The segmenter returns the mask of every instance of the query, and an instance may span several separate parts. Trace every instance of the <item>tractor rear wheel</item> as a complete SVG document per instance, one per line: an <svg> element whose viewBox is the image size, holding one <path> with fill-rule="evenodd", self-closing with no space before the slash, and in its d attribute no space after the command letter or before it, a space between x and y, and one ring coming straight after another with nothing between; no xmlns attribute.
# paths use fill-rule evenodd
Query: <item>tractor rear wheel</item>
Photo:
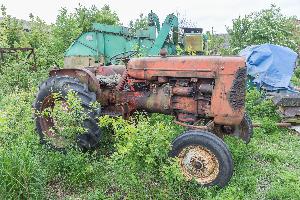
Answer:
<svg viewBox="0 0 300 200"><path fill-rule="evenodd" d="M59 100L60 104L65 106L63 109L68 113L67 96L70 91L74 92L74 93L80 102L83 112L87 117L82 120L78 126L81 125L84 130L84 133L79 133L75 135L74 139L79 148L84 151L91 150L97 147L99 143L100 137L100 129L97 124L97 118L100 114L100 108L95 108L91 105L96 102L96 93L89 91L89 90L86 84L82 84L78 79L66 76L58 76L54 77L51 77L40 85L39 90L36 96L33 106L35 110L35 114L36 130L40 137L40 143L45 144L54 150L65 151L66 145L61 141L65 139L54 131L61 127L57 127L57 123L55 119L51 116L42 114L44 112L52 111ZM57 99L56 94L59 94L59 99Z"/></svg>
<svg viewBox="0 0 300 200"><path fill-rule="evenodd" d="M173 141L172 145L172 149L170 153L171 157L178 157L181 170L188 181L193 179L201 185L206 186L212 186L216 185L222 187L224 187L229 181L233 173L233 163L231 154L226 145L220 138L209 132L198 130L190 130L185 132L179 136Z"/></svg>

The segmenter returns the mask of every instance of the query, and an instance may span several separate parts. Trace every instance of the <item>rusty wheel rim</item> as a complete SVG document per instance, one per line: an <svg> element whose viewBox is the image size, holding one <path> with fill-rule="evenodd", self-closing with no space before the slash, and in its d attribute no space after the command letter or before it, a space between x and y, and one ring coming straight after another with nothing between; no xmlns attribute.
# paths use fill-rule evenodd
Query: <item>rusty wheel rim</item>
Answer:
<svg viewBox="0 0 300 200"><path fill-rule="evenodd" d="M66 139L58 134L57 133L58 130L62 131L64 127L59 127L57 122L53 117L49 116L43 116L43 115L39 117L39 120L41 128L46 140L48 141L54 146L58 148L65 148L67 145ZM68 112L69 109L66 100L62 98L56 98L52 95L50 95L46 97L42 103L40 113L41 111L41 113L47 109L50 109L52 113L55 106L55 102L60 101L63 108L62 111L67 112Z"/></svg>
<svg viewBox="0 0 300 200"><path fill-rule="evenodd" d="M217 177L219 173L219 164L218 160L214 154L211 151L204 147L199 145L192 145L194 146L189 146L185 148L180 152L178 157L180 161L180 166L181 170L186 178L189 180L195 179L197 183L204 185L204 184L208 184L214 181Z"/></svg>

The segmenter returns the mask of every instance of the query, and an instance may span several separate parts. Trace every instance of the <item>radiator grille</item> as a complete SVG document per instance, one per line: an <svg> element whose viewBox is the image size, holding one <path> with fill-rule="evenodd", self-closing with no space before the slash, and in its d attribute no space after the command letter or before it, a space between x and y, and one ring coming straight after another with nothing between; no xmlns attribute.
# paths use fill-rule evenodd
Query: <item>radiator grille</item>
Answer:
<svg viewBox="0 0 300 200"><path fill-rule="evenodd" d="M235 78L229 94L229 101L234 110L237 110L243 108L245 105L245 101L246 83L246 68L242 68L238 70L235 76Z"/></svg>

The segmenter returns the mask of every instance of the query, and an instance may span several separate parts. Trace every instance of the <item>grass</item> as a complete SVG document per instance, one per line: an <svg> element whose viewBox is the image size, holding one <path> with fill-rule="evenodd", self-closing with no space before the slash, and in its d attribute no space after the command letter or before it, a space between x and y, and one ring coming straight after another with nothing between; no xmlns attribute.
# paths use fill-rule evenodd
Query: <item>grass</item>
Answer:
<svg viewBox="0 0 300 200"><path fill-rule="evenodd" d="M172 117L154 114L149 116L138 114L133 121L125 121L119 118L113 119L106 117L101 118L100 123L103 128L103 137L100 149L92 153L82 153L73 149L66 154L49 151L39 144L32 117L31 104L34 98L35 89L19 90L0 97L0 199L235 199L300 199L300 138L298 134L287 129L279 129L272 123L279 119L269 101L259 101L259 93L253 90L249 93L247 99L247 106L253 119L263 123L262 128L256 128L251 142L247 145L237 138L229 137L224 138L233 155L235 165L234 174L228 186L223 189L213 188L208 189L200 187L193 182L186 182L178 169L177 162L168 158L168 153L172 139L183 131L182 127L172 124Z"/></svg>
<svg viewBox="0 0 300 200"><path fill-rule="evenodd" d="M171 119L160 115L155 115L148 118L143 116L137 124L131 124L120 119L114 120L107 118L102 119L102 124L113 126L115 134L112 138L108 129L104 146L112 151L105 155L105 149L101 149L93 154L84 154L76 151L72 151L65 155L48 151L39 145L31 117L30 102L34 99L26 92L20 92L17 94L13 94L1 100L2 119L1 134L2 141L1 154L1 184L3 199L11 198L32 199L40 197L51 199L73 199L77 198L90 199L117 199L121 198L136 199L152 198L157 199L197 199L201 198L212 199L296 199L300 197L299 190L300 184L299 177L300 173L299 136L289 130L266 127L256 129L252 141L247 146L235 138L225 138L233 154L235 165L234 175L229 185L224 189L204 189L192 183L186 183L180 176L174 163L166 158L167 153L170 142L174 135L178 134L183 130L172 124ZM17 119L22 119L22 123Z"/></svg>

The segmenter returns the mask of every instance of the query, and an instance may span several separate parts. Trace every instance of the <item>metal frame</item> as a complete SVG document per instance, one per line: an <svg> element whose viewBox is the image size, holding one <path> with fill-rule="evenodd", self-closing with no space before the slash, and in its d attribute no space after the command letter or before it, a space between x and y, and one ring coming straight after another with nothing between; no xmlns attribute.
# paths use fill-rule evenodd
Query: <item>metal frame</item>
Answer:
<svg viewBox="0 0 300 200"><path fill-rule="evenodd" d="M26 48L0 48L0 60L4 61L4 54L15 54L17 60L18 58L18 54L16 53L20 52L24 52L29 51L29 55L28 53L27 58L28 60L32 55L33 57L34 64L33 66L35 70L36 66L36 57L35 53L34 48L28 47L24 47Z"/></svg>

